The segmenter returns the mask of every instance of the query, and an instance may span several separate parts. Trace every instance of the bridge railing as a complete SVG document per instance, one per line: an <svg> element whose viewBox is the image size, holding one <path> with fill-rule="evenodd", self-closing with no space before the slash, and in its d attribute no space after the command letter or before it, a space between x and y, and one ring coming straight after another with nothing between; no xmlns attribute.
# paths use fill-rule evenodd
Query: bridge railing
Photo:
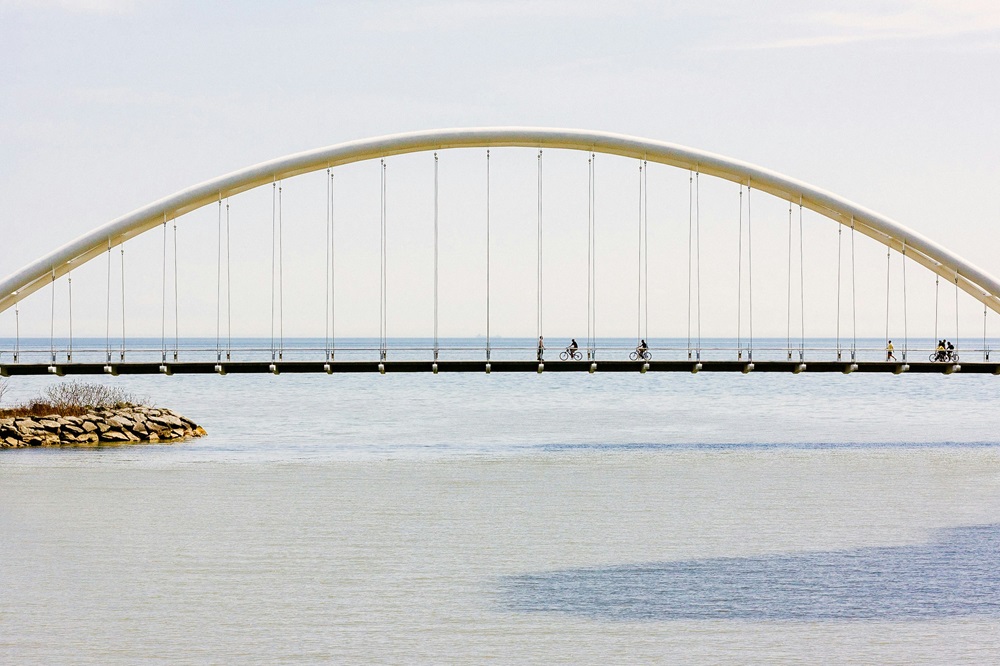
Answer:
<svg viewBox="0 0 1000 666"><path fill-rule="evenodd" d="M166 347L148 340L129 342L126 346L86 340L70 346L67 340L21 340L17 347L0 339L0 364L173 363L300 361L381 361L383 349L376 340L361 339L328 346L314 340L286 340L284 346L272 346L265 340L234 340L231 347L219 347L203 339L181 340ZM700 346L676 340L651 340L648 349L652 361L714 361L887 362L887 351L884 342L866 339L855 346L826 340L809 341L805 346L780 344L773 340L752 346L732 340L713 340ZM537 359L537 347L522 340L490 344L489 351L481 338L444 342L436 348L422 340L389 340L384 350L386 361L468 361L489 359L495 361L524 361ZM633 341L606 340L588 349L585 343L577 348L582 360L625 361L637 349ZM896 362L919 363L933 361L937 352L933 342L906 346L894 343L893 357ZM989 340L955 349L962 363L989 362L998 358L993 352L1000 346L1000 341ZM548 344L542 356L545 363L558 362L565 347Z"/></svg>

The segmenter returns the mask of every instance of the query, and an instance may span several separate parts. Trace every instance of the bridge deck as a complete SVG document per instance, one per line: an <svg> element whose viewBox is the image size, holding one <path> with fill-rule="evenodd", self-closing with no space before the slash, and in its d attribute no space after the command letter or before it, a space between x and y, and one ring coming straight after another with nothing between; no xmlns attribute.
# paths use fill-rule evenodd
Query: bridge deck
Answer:
<svg viewBox="0 0 1000 666"><path fill-rule="evenodd" d="M258 362L177 362L164 364L155 362L85 363L48 364L44 363L21 363L0 365L0 376L125 374L132 375L173 374L233 374L268 373L272 374L331 373L417 373L434 371L434 361L389 360L382 363L375 361L354 361L314 362L298 361ZM815 361L801 365L796 361L758 361L753 364L752 372L890 373L985 374L1000 375L1000 362L979 362L958 364L919 362L904 365L890 362ZM743 372L748 369L745 361L653 361L648 362L645 369L651 372ZM486 372L487 361L444 360L436 362L438 372ZM499 360L490 362L490 372L505 372L535 373L540 369L537 361ZM544 372L588 372L592 367L590 361L545 361ZM595 372L642 372L644 363L630 361L597 361Z"/></svg>

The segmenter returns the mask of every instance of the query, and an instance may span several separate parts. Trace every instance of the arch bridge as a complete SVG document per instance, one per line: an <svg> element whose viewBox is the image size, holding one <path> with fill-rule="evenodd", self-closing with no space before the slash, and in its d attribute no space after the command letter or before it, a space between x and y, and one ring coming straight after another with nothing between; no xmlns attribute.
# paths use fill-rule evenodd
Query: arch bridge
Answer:
<svg viewBox="0 0 1000 666"><path fill-rule="evenodd" d="M676 168L729 181L747 189L768 194L818 214L871 239L909 259L981 303L985 310L1000 313L1000 280L932 240L894 220L823 189L746 162L666 142L600 131L520 127L496 127L421 131L353 141L290 155L241 169L172 194L111 221L50 252L0 280L0 313L15 308L27 297L123 243L183 215L241 193L302 174L403 154L463 148L505 148L558 149L619 156ZM31 361L17 340L14 350L0 350L0 375L155 373L325 372L568 371L677 371L884 372L985 373L1000 374L1000 364L990 361L985 340L980 359L963 359L961 366L956 356L907 358L905 348L887 359L884 347L868 360L860 359L856 349L842 349L839 340L835 355L808 357L803 346L788 349L787 358L755 359L753 345L740 341L730 354L704 355L700 340L693 346L690 337L679 358L641 357L604 353L592 330L578 360L557 361L551 349L543 359L533 347L522 354L500 354L489 342L471 358L445 360L439 357L436 312L434 347L389 357L384 326L382 322L377 359L336 359L341 350L325 345L320 358L295 357L271 343L270 358L235 361L230 347L214 349L215 359L183 358L178 347L161 349L161 359L143 360L128 355L123 334L120 349L111 349L110 332L104 359L89 357L79 350L48 348L49 359ZM539 335L541 326L541 266L539 262ZM539 165L539 226L541 222L541 169ZM588 327L597 324L588 312ZM588 307L595 295L588 292Z"/></svg>

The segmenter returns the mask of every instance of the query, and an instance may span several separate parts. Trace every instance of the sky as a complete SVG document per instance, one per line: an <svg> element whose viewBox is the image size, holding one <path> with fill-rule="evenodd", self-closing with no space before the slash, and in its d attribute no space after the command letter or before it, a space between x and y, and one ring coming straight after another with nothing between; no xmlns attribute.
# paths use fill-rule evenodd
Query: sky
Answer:
<svg viewBox="0 0 1000 666"><path fill-rule="evenodd" d="M344 141L413 130L468 126L527 125L606 130L677 143L752 162L827 189L897 220L1000 276L999 125L1000 4L984 0L630 2L534 1L202 3L149 0L0 0L0 231L2 276L77 236L162 196L235 169L287 154ZM836 227L815 215L805 218L804 312L787 307L787 204L757 201L755 319L758 335L782 336L802 314L810 335L833 335L836 286ZM441 335L478 335L484 332L483 156L474 150L442 155ZM492 327L495 335L535 335L535 156L517 150L494 157L492 210L495 238ZM431 334L431 159L426 155L389 160L389 335ZM555 336L584 336L586 323L586 155L546 155L545 326ZM367 162L335 173L340 240L336 289L340 335L378 335L378 166ZM636 331L636 164L599 155L599 308L601 333L632 336ZM325 334L325 175L313 174L283 183L286 227L285 326L288 336ZM686 329L688 174L659 167L649 172L650 335L683 335ZM259 190L233 199L233 334L267 336L269 329L271 192ZM734 335L739 292L736 186L705 182L702 188L705 335ZM181 335L215 335L218 211L205 209L179 220L177 326ZM129 334L155 336L174 328L172 290L163 302L162 234L137 239L127 251ZM880 247L859 242L858 333L878 336L902 329L902 264L890 263L890 327L886 326L886 259ZM103 336L106 326L107 264L102 260L77 270L73 298L74 334ZM37 292L20 306L22 335L63 335L68 329L68 286L57 282L55 326L50 292ZM909 334L932 336L934 281L913 264L907 269ZM963 296L959 306L966 337L982 329L982 307ZM0 313L0 338L13 335L13 313ZM942 299L940 319L954 321L954 294Z"/></svg>

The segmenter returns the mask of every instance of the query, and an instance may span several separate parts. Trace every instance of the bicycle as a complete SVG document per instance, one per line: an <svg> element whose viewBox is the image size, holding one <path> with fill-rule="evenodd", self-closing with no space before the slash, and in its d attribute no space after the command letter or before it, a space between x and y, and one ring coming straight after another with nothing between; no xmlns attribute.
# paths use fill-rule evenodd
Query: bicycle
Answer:
<svg viewBox="0 0 1000 666"><path fill-rule="evenodd" d="M582 353L577 349L568 348L560 353L560 360L564 361L569 360L582 360Z"/></svg>
<svg viewBox="0 0 1000 666"><path fill-rule="evenodd" d="M956 352L944 350L946 351L936 351L931 353L929 357L929 362L936 362L957 363L959 360L959 356Z"/></svg>
<svg viewBox="0 0 1000 666"><path fill-rule="evenodd" d="M638 349L630 353L629 358L632 361L636 361L641 359L645 361L649 361L652 357L650 352L647 350L638 350Z"/></svg>

